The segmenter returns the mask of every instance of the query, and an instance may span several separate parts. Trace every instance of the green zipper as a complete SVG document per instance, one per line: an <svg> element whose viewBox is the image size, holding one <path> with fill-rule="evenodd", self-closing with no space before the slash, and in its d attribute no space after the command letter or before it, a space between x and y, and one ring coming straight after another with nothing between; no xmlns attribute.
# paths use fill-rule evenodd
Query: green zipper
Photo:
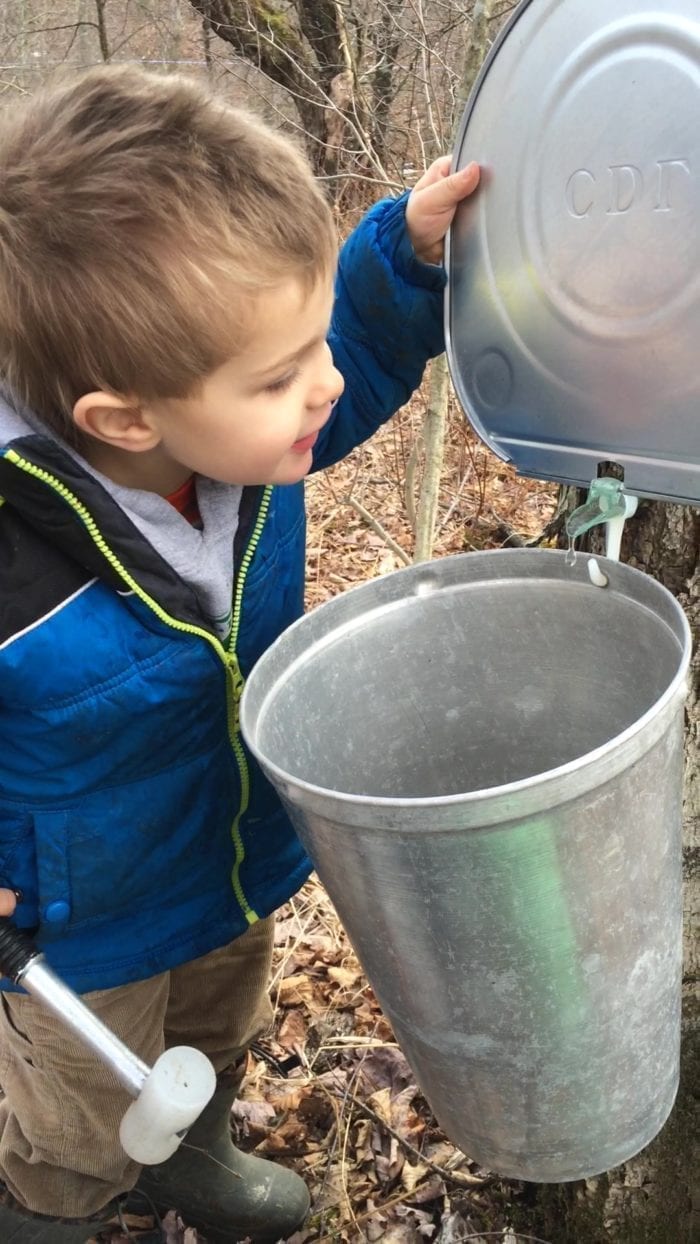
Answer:
<svg viewBox="0 0 700 1244"><path fill-rule="evenodd" d="M230 830L236 855L231 877L234 893L248 924L255 924L260 918L247 901L240 879L240 872L245 856L245 851L239 823L249 806L250 790L250 775L240 732L238 707L244 683L235 649L241 624L243 594L247 573L259 542L270 505L272 485L264 489L255 523L238 572L233 603L231 632L226 646L214 635L204 629L172 617L144 590L127 570L104 539L93 517L81 501L58 479L46 470L23 458L15 450L7 449L3 456L15 466L52 488L79 516L95 545L112 568L135 595L164 623L177 631L196 635L210 644L223 664L227 674L226 686L227 726L229 740L239 771L241 794L239 808Z"/></svg>
<svg viewBox="0 0 700 1244"><path fill-rule="evenodd" d="M232 676L233 695L227 702L233 714L233 722L229 726L229 736L239 769L241 792L239 808L232 825L231 830L235 853L235 858L231 876L232 885L237 899L249 924L255 923L259 918L247 902L240 879L240 872L245 856L245 849L240 830L240 822L249 805L250 791L250 776L246 757L240 733L239 707L244 681L235 653L242 617L243 591L249 567L255 553L268 514L273 486L265 486L253 529L245 550L237 577L234 594L231 629L227 650L228 655L235 661L235 672Z"/></svg>

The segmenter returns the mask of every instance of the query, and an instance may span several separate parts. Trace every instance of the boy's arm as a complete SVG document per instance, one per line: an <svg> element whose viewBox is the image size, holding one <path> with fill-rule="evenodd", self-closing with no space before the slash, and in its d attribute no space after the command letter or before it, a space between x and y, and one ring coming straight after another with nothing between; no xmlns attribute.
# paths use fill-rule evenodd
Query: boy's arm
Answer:
<svg viewBox="0 0 700 1244"><path fill-rule="evenodd" d="M473 191L478 181L478 169L475 165L450 176L448 156L433 164L411 193L396 200L384 200L371 209L341 249L336 285L336 296L329 340L335 363L345 378L346 388L315 446L314 471L338 461L402 407L421 381L427 361L444 350L443 297L446 275L440 264L444 237L459 201ZM432 261L423 263L419 253Z"/></svg>
<svg viewBox="0 0 700 1244"><path fill-rule="evenodd" d="M344 457L404 405L420 382L428 359L444 350L443 321L443 294L446 278L444 268L421 263L415 256L405 223L407 194L396 200L384 200L374 206L346 242L341 251L336 282L334 311L328 340L335 364L345 380L345 388L329 421L322 430L314 450L313 470L324 468Z"/></svg>

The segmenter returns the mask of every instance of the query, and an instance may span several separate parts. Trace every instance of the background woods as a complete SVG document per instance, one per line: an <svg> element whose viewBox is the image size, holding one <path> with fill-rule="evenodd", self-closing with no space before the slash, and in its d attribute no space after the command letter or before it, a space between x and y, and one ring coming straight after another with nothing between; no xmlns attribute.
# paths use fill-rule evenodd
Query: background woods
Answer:
<svg viewBox="0 0 700 1244"><path fill-rule="evenodd" d="M449 143L473 5L455 5L446 0L280 0L131 0L64 0L47 8L28 0L16 0L4 9L5 88L30 89L37 76L58 63L85 64L97 60L143 59L160 64L187 64L191 71L212 73L220 89L235 95L240 86L270 113L278 113L301 134L319 174L339 180L366 179L398 187L403 184L405 170L444 151ZM494 27L513 6L511 2L491 5Z"/></svg>
<svg viewBox="0 0 700 1244"><path fill-rule="evenodd" d="M692 1183L697 1166L698 1024L697 961L698 832L700 825L700 704L697 649L700 636L700 510L645 503L627 529L622 558L660 579L681 601L694 629L696 652L687 711L686 844L686 959L683 1088L669 1126L641 1158L599 1179L554 1188L509 1184L478 1168L439 1133L321 889L314 881L282 914L278 931L275 1033L251 1053L248 1087L234 1114L242 1142L294 1164L311 1184L315 1217L293 1243L382 1241L386 1244L541 1239L553 1244L680 1244L693 1238ZM408 185L435 156L449 150L456 120L485 52L514 5L510 0L190 0L7 0L0 10L0 104L31 90L57 69L133 59L160 69L205 75L231 100L252 104L303 142L334 206L341 235L373 199ZM349 459L309 484L309 604L315 604L363 579L424 557L508 544L556 542L561 537L564 511L578 499L536 482L519 479L476 440L457 406L439 362L421 390L392 424ZM168 1222L169 1240L194 1242L194 1235L172 1215Z"/></svg>

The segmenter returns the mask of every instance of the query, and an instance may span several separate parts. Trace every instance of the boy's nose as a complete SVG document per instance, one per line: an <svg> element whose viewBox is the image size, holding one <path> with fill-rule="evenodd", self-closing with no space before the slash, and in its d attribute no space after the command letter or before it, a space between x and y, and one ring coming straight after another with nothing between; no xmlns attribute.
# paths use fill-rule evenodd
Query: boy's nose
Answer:
<svg viewBox="0 0 700 1244"><path fill-rule="evenodd" d="M345 385L344 378L334 365L329 349L327 347L327 355L324 367L309 397L309 406L320 407L329 402L335 402L343 392Z"/></svg>
<svg viewBox="0 0 700 1244"><path fill-rule="evenodd" d="M332 379L330 385L331 392L328 400L335 402L340 397L344 390L345 382L341 373L332 365Z"/></svg>

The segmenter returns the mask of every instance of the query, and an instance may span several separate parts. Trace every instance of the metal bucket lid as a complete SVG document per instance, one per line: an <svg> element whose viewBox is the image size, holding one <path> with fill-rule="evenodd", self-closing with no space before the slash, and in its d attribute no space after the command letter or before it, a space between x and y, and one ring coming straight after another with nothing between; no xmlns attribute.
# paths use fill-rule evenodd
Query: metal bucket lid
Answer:
<svg viewBox="0 0 700 1244"><path fill-rule="evenodd" d="M455 150L456 168L476 159L482 167L482 187L458 212L448 244L447 351L455 389L477 432L495 453L531 477L588 485L602 460L623 466L626 492L700 504L700 7L697 0L524 0L491 52L465 111Z"/></svg>

